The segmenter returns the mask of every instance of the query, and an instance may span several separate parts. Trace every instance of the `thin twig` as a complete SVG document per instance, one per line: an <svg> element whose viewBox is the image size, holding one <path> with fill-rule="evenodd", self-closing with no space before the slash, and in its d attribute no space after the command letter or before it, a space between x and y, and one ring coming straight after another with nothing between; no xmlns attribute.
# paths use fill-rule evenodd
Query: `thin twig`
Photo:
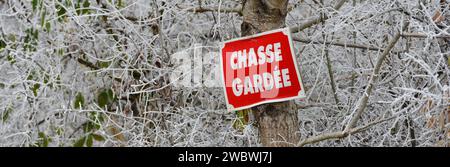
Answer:
<svg viewBox="0 0 450 167"><path fill-rule="evenodd" d="M352 65L353 69L352 74L350 93L354 94L353 93L354 91L354 87L356 82L356 74L354 70L355 68L356 70L357 63L356 48L354 48L353 51L353 56ZM354 30L352 34L353 36L353 43L356 43L356 31ZM356 0L353 0L352 5L354 8L356 5ZM363 50L362 52L364 52Z"/></svg>
<svg viewBox="0 0 450 167"><path fill-rule="evenodd" d="M331 42L326 41L326 42L318 40L316 41L314 41L310 39L295 37L293 37L293 40L298 42L307 43L318 44L322 44L338 46L353 48L356 48L366 50L378 51L383 52L384 50L383 48L375 47L367 45L355 44L354 42L353 44L349 43L343 43L335 42L329 41ZM395 54L402 52L400 51L391 51Z"/></svg>
<svg viewBox="0 0 450 167"><path fill-rule="evenodd" d="M178 8L187 10L187 11L195 13L213 12L215 12L219 11L225 13L237 13L242 16L242 8L241 6L234 8L220 8L220 11L218 7L204 7L200 5L199 7L194 8L184 7L177 5L176 5ZM288 11L290 11L294 9L294 8L295 7L290 5L287 7Z"/></svg>
<svg viewBox="0 0 450 167"><path fill-rule="evenodd" d="M88 61L81 58L76 58L77 60L77 62L90 68L93 70L98 70L101 68L92 63ZM116 77L110 76L112 78L118 82L122 82L122 79Z"/></svg>
<svg viewBox="0 0 450 167"><path fill-rule="evenodd" d="M346 137L350 135L365 131L366 130L375 125L391 120L397 117L398 116L393 116L388 118L375 121L372 122L360 127L354 128L348 131L340 131L336 132L326 133L308 138L304 140L297 144L297 146L301 147L305 145L315 143L326 140L331 139L338 139Z"/></svg>
<svg viewBox="0 0 450 167"><path fill-rule="evenodd" d="M362 96L359 104L357 108L356 107L356 111L348 125L346 127L344 131L350 131L356 124L363 112L367 105L367 103L373 88L375 80L377 79L382 65L387 56L395 45L399 39L401 35L403 30L409 25L409 21L405 21L404 25L402 27L395 35L387 47L383 52L378 59L371 75L370 79Z"/></svg>
<svg viewBox="0 0 450 167"><path fill-rule="evenodd" d="M314 25L318 24L330 18L330 16L326 15L322 15L324 16L319 16L312 19L306 22L299 26L293 27L290 28L291 32L294 33L299 32ZM341 0L335 5L334 10L339 10L346 1L347 0Z"/></svg>
<svg viewBox="0 0 450 167"><path fill-rule="evenodd" d="M336 105L339 105L339 100L337 94L336 86L334 77L332 65L331 61L329 57L328 49L325 50L326 63L328 71L330 82L332 90L333 95Z"/></svg>
<svg viewBox="0 0 450 167"><path fill-rule="evenodd" d="M201 6L193 8L186 7L182 7L178 5L176 5L178 8L187 10L187 11L195 13L213 12L215 12L219 11L225 13L239 13L237 14L242 15L242 7L230 8L220 8L220 11L218 7L203 7Z"/></svg>
<svg viewBox="0 0 450 167"><path fill-rule="evenodd" d="M402 33L401 36L404 37L420 38L427 38L431 36L425 34L417 33ZM436 38L450 38L450 35L440 35L436 36L432 36L430 37Z"/></svg>

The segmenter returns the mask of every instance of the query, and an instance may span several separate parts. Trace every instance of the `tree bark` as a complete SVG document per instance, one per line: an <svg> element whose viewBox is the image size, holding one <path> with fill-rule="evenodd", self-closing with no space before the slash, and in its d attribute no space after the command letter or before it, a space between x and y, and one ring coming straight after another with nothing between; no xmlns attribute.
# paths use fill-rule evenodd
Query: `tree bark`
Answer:
<svg viewBox="0 0 450 167"><path fill-rule="evenodd" d="M252 108L253 113L259 132L260 140L263 146L278 147L294 146L299 140L300 136L298 132L299 130L299 126L298 117L295 105L292 100L287 102L273 103L260 105ZM246 36L256 34L262 32L285 27L285 18L287 14L287 8L288 0L243 0L243 8L242 12L243 18L243 22L241 26L241 36Z"/></svg>

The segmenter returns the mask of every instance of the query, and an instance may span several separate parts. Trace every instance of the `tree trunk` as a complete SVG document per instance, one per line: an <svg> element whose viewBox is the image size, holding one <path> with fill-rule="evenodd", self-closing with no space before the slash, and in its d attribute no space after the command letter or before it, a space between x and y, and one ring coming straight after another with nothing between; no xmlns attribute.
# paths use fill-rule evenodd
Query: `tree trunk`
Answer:
<svg viewBox="0 0 450 167"><path fill-rule="evenodd" d="M255 117L256 125L259 130L260 140L263 146L276 146L280 147L293 146L299 142L299 125L297 113L295 105L293 101L274 103L261 105L251 108ZM266 31L285 27L285 18L287 14L287 8L288 0L243 0L243 9L242 13L243 17L243 22L241 26L241 36L246 36Z"/></svg>

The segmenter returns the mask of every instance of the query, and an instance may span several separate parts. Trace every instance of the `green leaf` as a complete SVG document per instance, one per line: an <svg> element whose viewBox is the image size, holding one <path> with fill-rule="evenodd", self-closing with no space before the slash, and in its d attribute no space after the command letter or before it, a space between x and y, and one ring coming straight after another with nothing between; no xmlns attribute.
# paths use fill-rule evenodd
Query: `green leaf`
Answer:
<svg viewBox="0 0 450 167"><path fill-rule="evenodd" d="M111 62L112 61L99 61L97 62L99 67L102 68L108 68L110 66Z"/></svg>
<svg viewBox="0 0 450 167"><path fill-rule="evenodd" d="M241 131L246 127L244 126L248 125L249 113L252 111L248 109L243 109L245 110L237 111L236 110L237 119L234 121L233 126L236 129L240 131Z"/></svg>
<svg viewBox="0 0 450 167"><path fill-rule="evenodd" d="M93 139L92 135L88 135L86 143L87 148L88 147L92 147L93 143Z"/></svg>
<svg viewBox="0 0 450 167"><path fill-rule="evenodd" d="M62 22L65 17L66 11L66 9L62 6L58 4L56 4L57 13L58 17L58 21Z"/></svg>
<svg viewBox="0 0 450 167"><path fill-rule="evenodd" d="M48 137L42 132L39 132L38 135L40 139L40 141L38 143L40 144L37 144L41 147L48 147L49 141Z"/></svg>
<svg viewBox="0 0 450 167"><path fill-rule="evenodd" d="M78 109L84 107L85 100L83 94L82 96L81 92L78 92L75 97L74 106L75 109Z"/></svg>
<svg viewBox="0 0 450 167"><path fill-rule="evenodd" d="M2 115L2 122L5 123L8 119L10 115L11 112L13 111L11 107L7 107L9 108L6 108Z"/></svg>
<svg viewBox="0 0 450 167"><path fill-rule="evenodd" d="M26 79L29 80L33 80L35 73L34 69L33 71L31 71L29 75L28 75Z"/></svg>
<svg viewBox="0 0 450 167"><path fill-rule="evenodd" d="M7 46L6 42L5 42L2 40L0 40L0 51L1 51Z"/></svg>
<svg viewBox="0 0 450 167"><path fill-rule="evenodd" d="M83 147L84 144L86 140L86 137L82 137L82 138L78 140L74 143L73 147Z"/></svg>
<svg viewBox="0 0 450 167"><path fill-rule="evenodd" d="M92 122L88 122L82 125L83 127L83 131L86 132L90 132L93 128L94 130L94 124Z"/></svg>
<svg viewBox="0 0 450 167"><path fill-rule="evenodd" d="M141 73L137 71L133 71L132 75L134 79L140 79L141 75Z"/></svg>
<svg viewBox="0 0 450 167"><path fill-rule="evenodd" d="M100 129L101 126L99 122L97 121L93 124L95 126L93 127L97 130Z"/></svg>
<svg viewBox="0 0 450 167"><path fill-rule="evenodd" d="M103 91L98 95L98 97L97 101L99 106L102 108L103 108L114 101L114 97L112 89L107 89Z"/></svg>
<svg viewBox="0 0 450 167"><path fill-rule="evenodd" d="M114 100L113 90L112 89L108 89L107 92L109 100L112 101Z"/></svg>
<svg viewBox="0 0 450 167"><path fill-rule="evenodd" d="M448 57L448 65L450 68L450 57Z"/></svg>
<svg viewBox="0 0 450 167"><path fill-rule="evenodd" d="M31 88L35 97L37 96L38 91L40 87L40 84L36 83L37 84L34 84L32 88Z"/></svg>
<svg viewBox="0 0 450 167"><path fill-rule="evenodd" d="M75 10L77 15L81 15L80 2L79 0L75 5Z"/></svg>
<svg viewBox="0 0 450 167"><path fill-rule="evenodd" d="M39 33L37 29L33 32L32 36L33 34L34 40L36 40L38 39L38 35Z"/></svg>
<svg viewBox="0 0 450 167"><path fill-rule="evenodd" d="M35 11L37 7L38 1L39 0L32 0L31 4L32 2L32 7L33 11Z"/></svg>
<svg viewBox="0 0 450 167"><path fill-rule="evenodd" d="M64 54L64 49L58 49L57 53L59 56L63 56Z"/></svg>
<svg viewBox="0 0 450 167"><path fill-rule="evenodd" d="M45 27L47 32L50 32L51 26L50 22L46 22Z"/></svg>
<svg viewBox="0 0 450 167"><path fill-rule="evenodd" d="M91 134L93 138L97 141L103 141L106 139L102 136L97 134Z"/></svg>
<svg viewBox="0 0 450 167"><path fill-rule="evenodd" d="M47 74L45 74L44 77L44 82L43 80L44 84L47 84L49 80L50 76Z"/></svg>
<svg viewBox="0 0 450 167"><path fill-rule="evenodd" d="M45 7L44 10L41 15L41 26L44 27L45 21L46 11Z"/></svg>
<svg viewBox="0 0 450 167"><path fill-rule="evenodd" d="M124 5L122 1L123 0L118 0L117 4L118 8L120 8L124 7Z"/></svg>
<svg viewBox="0 0 450 167"><path fill-rule="evenodd" d="M102 108L104 108L108 103L108 96L106 92L101 92L98 96L98 105Z"/></svg>
<svg viewBox="0 0 450 167"><path fill-rule="evenodd" d="M72 6L73 5L72 2L74 0L65 0L65 5L68 6ZM61 1L62 0L60 0L60 1ZM79 1L80 0L78 0L78 1Z"/></svg>
<svg viewBox="0 0 450 167"><path fill-rule="evenodd" d="M36 51L36 49L35 47L37 44L38 37L39 33L37 29L36 30L32 28L29 28L25 30L26 35L24 39L24 48L27 50L32 51Z"/></svg>
<svg viewBox="0 0 450 167"><path fill-rule="evenodd" d="M61 128L57 128L56 130L56 134L60 136L62 136L64 132L65 131Z"/></svg>
<svg viewBox="0 0 450 167"><path fill-rule="evenodd" d="M83 5L82 14L88 14L90 11L89 6L90 8L90 4L89 0L86 0L84 1L82 7Z"/></svg>
<svg viewBox="0 0 450 167"><path fill-rule="evenodd" d="M16 61L15 57L11 55L7 55L7 61L12 65L16 63Z"/></svg>

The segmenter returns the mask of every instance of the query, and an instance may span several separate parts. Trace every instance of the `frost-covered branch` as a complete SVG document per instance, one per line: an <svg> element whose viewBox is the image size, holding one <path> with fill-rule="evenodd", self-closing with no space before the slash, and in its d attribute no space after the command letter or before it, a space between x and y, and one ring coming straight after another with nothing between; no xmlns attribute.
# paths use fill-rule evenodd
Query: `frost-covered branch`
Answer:
<svg viewBox="0 0 450 167"><path fill-rule="evenodd" d="M378 59L371 75L367 86L360 100L358 105L355 110L354 114L352 114L352 118L343 131L327 133L317 136L310 137L304 140L298 144L300 146L329 139L338 138L342 138L347 136L351 134L359 132L367 128L367 126L371 126L375 124L379 123L379 121L374 122L358 128L354 128L358 120L360 119L363 112L367 105L368 100L371 94L374 84L377 79L380 72L381 67L384 61L396 44L400 38L402 31L409 25L409 21L405 21L404 24L389 43L385 50L381 54ZM380 122L392 119L393 117L390 118Z"/></svg>
<svg viewBox="0 0 450 167"><path fill-rule="evenodd" d="M320 142L325 140L334 139L339 139L344 138L350 135L356 134L357 133L362 132L369 129L374 126L385 122L393 119L397 117L398 116L393 116L388 118L387 118L371 122L363 126L353 128L347 131L340 131L336 132L326 133L319 135L307 138L308 139L303 140L296 145L296 146L301 147L306 146L304 145Z"/></svg>
<svg viewBox="0 0 450 167"><path fill-rule="evenodd" d="M365 90L362 96L359 101L359 103L353 115L351 120L346 127L344 131L346 132L351 130L356 124L358 120L359 120L367 105L368 100L370 96L375 83L378 78L380 71L382 65L383 65L384 61L388 55L389 55L391 50L397 43L400 38L401 34L409 24L409 21L405 21L402 26L394 36L392 40L389 43L387 47L381 54L378 58L375 66L373 70Z"/></svg>
<svg viewBox="0 0 450 167"><path fill-rule="evenodd" d="M330 16L328 15L323 15L321 16L317 16L314 18L310 19L306 22L300 25L301 26L292 27L290 28L293 33L299 32L304 30L305 29L320 23L330 18ZM344 4L347 0L341 0L337 2L333 9L336 11L338 11Z"/></svg>

